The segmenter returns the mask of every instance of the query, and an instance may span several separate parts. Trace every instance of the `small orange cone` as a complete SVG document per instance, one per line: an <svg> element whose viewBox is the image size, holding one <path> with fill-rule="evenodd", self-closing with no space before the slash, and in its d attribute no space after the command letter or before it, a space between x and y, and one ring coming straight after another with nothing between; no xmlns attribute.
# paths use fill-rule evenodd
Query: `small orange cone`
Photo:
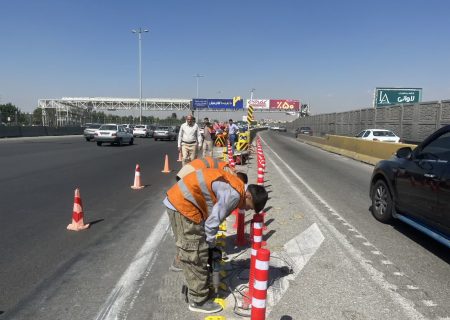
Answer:
<svg viewBox="0 0 450 320"><path fill-rule="evenodd" d="M135 174L134 183L134 185L130 188L137 190L143 189L145 186L141 184L140 168L139 164L136 164Z"/></svg>
<svg viewBox="0 0 450 320"><path fill-rule="evenodd" d="M182 153L180 150L179 155L177 162L182 162Z"/></svg>
<svg viewBox="0 0 450 320"><path fill-rule="evenodd" d="M67 226L67 230L78 231L83 230L88 228L90 224L84 224L84 215L82 206L82 202L79 189L78 188L74 190L76 191L75 192L73 209L72 218L72 223Z"/></svg>
<svg viewBox="0 0 450 320"><path fill-rule="evenodd" d="M168 156L166 153L165 157L165 161L164 170L161 172L165 173L169 173L172 171L169 168L169 163Z"/></svg>

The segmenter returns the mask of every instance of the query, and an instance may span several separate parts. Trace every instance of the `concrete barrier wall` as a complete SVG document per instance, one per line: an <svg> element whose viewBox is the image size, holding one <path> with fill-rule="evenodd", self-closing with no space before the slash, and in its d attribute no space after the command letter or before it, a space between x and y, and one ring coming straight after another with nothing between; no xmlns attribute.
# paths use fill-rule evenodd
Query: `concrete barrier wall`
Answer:
<svg viewBox="0 0 450 320"><path fill-rule="evenodd" d="M58 127L60 128L39 126L34 127L32 126L0 126L0 138L23 137L48 136L74 135L79 135L83 134L83 128L79 127Z"/></svg>
<svg viewBox="0 0 450 320"><path fill-rule="evenodd" d="M321 136L328 134L333 135L354 136L364 129L375 128L392 130L404 141L417 143L422 141L433 132L443 126L450 124L450 100L437 101L425 102L413 105L402 105L380 108L370 108L344 112L315 115L298 119L291 123L287 124L288 130L292 131L302 126L308 126L312 128L314 135Z"/></svg>
<svg viewBox="0 0 450 320"><path fill-rule="evenodd" d="M304 135L299 135L298 139L307 143L331 152L336 153L364 162L374 165L381 160L390 158L399 148L406 147L410 147L413 149L417 146L413 144L394 143L370 141L349 137L333 135L328 135L324 137L319 137Z"/></svg>

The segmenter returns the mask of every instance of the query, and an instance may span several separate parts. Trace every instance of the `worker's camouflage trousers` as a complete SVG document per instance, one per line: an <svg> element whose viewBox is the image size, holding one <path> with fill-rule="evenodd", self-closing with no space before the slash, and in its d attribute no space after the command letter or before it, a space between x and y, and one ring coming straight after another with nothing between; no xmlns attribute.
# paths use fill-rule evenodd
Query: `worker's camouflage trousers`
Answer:
<svg viewBox="0 0 450 320"><path fill-rule="evenodd" d="M206 241L205 233L203 224L196 224L178 212L167 208L167 211L174 236L183 271L189 290L189 302L201 303L207 299L209 294L209 272L207 264L208 262L208 245Z"/></svg>

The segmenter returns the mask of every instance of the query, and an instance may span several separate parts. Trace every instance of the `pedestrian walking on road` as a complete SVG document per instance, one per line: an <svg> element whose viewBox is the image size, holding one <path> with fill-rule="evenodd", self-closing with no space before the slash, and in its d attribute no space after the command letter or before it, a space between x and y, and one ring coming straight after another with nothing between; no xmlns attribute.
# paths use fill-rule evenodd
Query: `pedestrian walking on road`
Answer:
<svg viewBox="0 0 450 320"><path fill-rule="evenodd" d="M186 123L181 125L178 137L178 151L182 153L182 166L197 158L197 147L199 148L201 147L202 139L200 131L198 126L195 122L194 118L191 114L186 117Z"/></svg>
<svg viewBox="0 0 450 320"><path fill-rule="evenodd" d="M203 169L191 173L184 177L168 190L167 195L164 201L170 221L182 267L188 288L189 309L196 312L207 313L213 313L221 311L222 307L213 301L213 297L210 294L210 280L208 266L208 260L209 252L215 250L215 239L219 226L233 210L237 208L259 212L263 210L268 198L268 194L264 187L252 184L245 189L244 182L238 177L219 169Z"/></svg>
<svg viewBox="0 0 450 320"><path fill-rule="evenodd" d="M210 123L208 118L204 118L204 125L205 123L204 129L203 136L202 155L204 159L207 156L212 157L213 155L213 139L212 134L214 130L212 124Z"/></svg>
<svg viewBox="0 0 450 320"><path fill-rule="evenodd" d="M231 145L233 154L234 154L235 148L234 144L236 141L239 130L238 126L235 124L234 124L232 119L229 119L228 132L229 137L228 138Z"/></svg>

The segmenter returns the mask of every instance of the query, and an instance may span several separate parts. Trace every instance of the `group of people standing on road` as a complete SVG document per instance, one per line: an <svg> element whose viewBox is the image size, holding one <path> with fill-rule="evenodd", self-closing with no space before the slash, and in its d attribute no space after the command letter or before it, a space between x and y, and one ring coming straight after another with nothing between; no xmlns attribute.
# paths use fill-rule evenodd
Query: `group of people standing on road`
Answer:
<svg viewBox="0 0 450 320"><path fill-rule="evenodd" d="M187 115L185 123L181 125L178 137L178 151L181 153L183 166L198 157L198 153L201 149L202 157L213 156L213 150L214 142L213 135L214 129L213 125L208 118L204 118L204 127L203 134L201 134L200 129L192 115ZM238 126L230 119L226 129L228 132L228 138L234 154L234 145L236 141L239 130Z"/></svg>
<svg viewBox="0 0 450 320"><path fill-rule="evenodd" d="M170 270L175 271L183 271L187 286L186 296L189 304L189 310L202 313L215 313L221 311L223 307L214 301L214 291L211 291L211 277L208 259L214 252L221 251L215 246L216 235L219 229L219 225L236 209L253 210L258 213L263 210L268 199L268 194L264 187L254 184L247 185L248 180L247 175L229 168L228 163L212 157L213 145L212 133L213 127L206 117L203 138L193 116L189 115L180 129L178 141L178 149L182 152L183 168L177 173L177 182L167 192L164 202L174 236L177 252ZM228 128L230 143L235 142L238 129L231 119ZM203 146L203 158L197 159L197 146L199 150Z"/></svg>

